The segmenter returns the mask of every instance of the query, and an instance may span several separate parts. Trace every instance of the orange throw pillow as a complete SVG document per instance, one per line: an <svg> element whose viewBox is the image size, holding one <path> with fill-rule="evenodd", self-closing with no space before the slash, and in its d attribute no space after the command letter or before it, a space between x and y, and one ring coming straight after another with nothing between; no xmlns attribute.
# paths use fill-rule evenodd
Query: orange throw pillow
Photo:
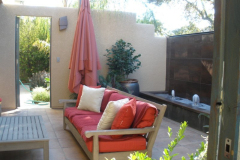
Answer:
<svg viewBox="0 0 240 160"><path fill-rule="evenodd" d="M127 103L121 107L116 116L112 124L111 129L126 129L130 127L134 119L136 112L136 99L134 98ZM124 135L112 135L110 136L114 139L116 139L120 138Z"/></svg>
<svg viewBox="0 0 240 160"><path fill-rule="evenodd" d="M137 128L143 128L152 126L155 120L156 114L156 109L154 108L148 108L140 123L137 125Z"/></svg>
<svg viewBox="0 0 240 160"><path fill-rule="evenodd" d="M77 98L76 107L78 107L82 94L83 89L83 85L81 84L80 83L78 97ZM101 84L100 86L89 86L87 87L94 88L101 88Z"/></svg>

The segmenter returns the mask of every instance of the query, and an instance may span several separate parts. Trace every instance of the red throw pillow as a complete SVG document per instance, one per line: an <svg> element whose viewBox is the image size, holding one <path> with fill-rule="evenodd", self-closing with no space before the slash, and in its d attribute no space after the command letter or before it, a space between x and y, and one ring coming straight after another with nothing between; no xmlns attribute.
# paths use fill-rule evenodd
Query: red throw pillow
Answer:
<svg viewBox="0 0 240 160"><path fill-rule="evenodd" d="M79 89L78 97L77 98L76 107L78 107L82 94L83 86L84 85L80 84ZM101 86L89 86L87 87L94 88L101 88Z"/></svg>
<svg viewBox="0 0 240 160"><path fill-rule="evenodd" d="M145 114L141 120L141 121L137 126L137 128L143 128L152 126L154 122L156 115L156 109L154 108L148 108Z"/></svg>
<svg viewBox="0 0 240 160"><path fill-rule="evenodd" d="M134 98L127 103L121 107L116 116L112 124L111 129L126 129L130 127L134 119L136 112L136 99ZM112 135L110 136L114 139L120 138L124 135Z"/></svg>
<svg viewBox="0 0 240 160"><path fill-rule="evenodd" d="M104 112L105 109L109 101L109 99L112 93L117 93L117 92L112 90L106 89L105 89L103 98L100 111L103 112Z"/></svg>

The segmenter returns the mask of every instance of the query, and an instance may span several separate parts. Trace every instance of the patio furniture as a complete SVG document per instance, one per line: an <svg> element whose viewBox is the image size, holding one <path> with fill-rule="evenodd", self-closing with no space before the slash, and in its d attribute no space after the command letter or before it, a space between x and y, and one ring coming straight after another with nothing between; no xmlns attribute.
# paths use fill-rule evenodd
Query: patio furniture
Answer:
<svg viewBox="0 0 240 160"><path fill-rule="evenodd" d="M162 105L152 102L143 99L126 93L109 87L107 89L115 91L110 95L104 94L102 104L111 101L116 101L120 99L129 98L136 98L137 102L137 111L133 125L137 120L138 124L143 122L148 125L139 126L132 128L122 129L96 130L99 121L103 113L103 111L99 113L90 111L86 111L77 109L76 104L76 100L59 100L60 103L64 103L63 122L63 128L66 129L66 124L74 136L85 152L89 159L94 160L102 160L106 158L110 159L114 157L118 160L126 160L130 153L137 151L145 153L147 152L148 156L152 157L152 149L166 109L166 105ZM111 135L123 135L125 136L118 139L111 138ZM149 114L149 111L153 108L148 106L153 106L155 109L154 113ZM155 112L157 107L158 113ZM149 115L146 117L151 117L151 119L145 117ZM107 101L105 100L108 95ZM147 109L151 108L150 110ZM147 119L142 118L144 117Z"/></svg>
<svg viewBox="0 0 240 160"><path fill-rule="evenodd" d="M0 117L0 151L8 151L19 150L36 149L43 148L44 152L44 160L49 160L49 139L47 133L42 117L37 115L38 116L27 116L5 117Z"/></svg>

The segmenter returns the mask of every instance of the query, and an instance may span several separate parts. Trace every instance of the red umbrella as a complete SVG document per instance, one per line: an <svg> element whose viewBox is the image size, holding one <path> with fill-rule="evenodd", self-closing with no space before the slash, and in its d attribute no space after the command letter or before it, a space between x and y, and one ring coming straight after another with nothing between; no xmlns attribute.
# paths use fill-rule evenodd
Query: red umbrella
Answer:
<svg viewBox="0 0 240 160"><path fill-rule="evenodd" d="M72 50L70 62L69 67L70 71L68 87L71 92L73 92L78 93L79 89L79 85L82 84L89 86L96 86L97 84L98 79L97 74L97 70L101 69L101 65L100 65L96 42L94 30L90 11L90 5L89 0L82 0L79 15L75 32L74 40Z"/></svg>

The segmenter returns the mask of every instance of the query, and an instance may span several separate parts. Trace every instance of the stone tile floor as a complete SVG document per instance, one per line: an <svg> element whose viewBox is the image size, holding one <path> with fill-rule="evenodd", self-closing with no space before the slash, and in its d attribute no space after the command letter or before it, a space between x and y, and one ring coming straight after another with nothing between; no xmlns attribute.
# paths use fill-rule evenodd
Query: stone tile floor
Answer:
<svg viewBox="0 0 240 160"><path fill-rule="evenodd" d="M3 111L2 116L17 116L38 115L42 115L50 140L50 160L86 160L88 159L84 152L71 133L67 130L63 130L63 116L62 109L52 109L47 106L37 106L39 105L30 106L26 105L25 107L19 107L18 109L11 111ZM206 136L206 134L204 133L188 127L185 132L186 136L175 149L174 153L179 153L179 155L173 159L178 160L184 155L188 160L188 154L195 152L199 146L200 142L204 141L201 135ZM162 154L164 149L171 140L168 136L167 131L168 126L172 128L173 132L173 136L174 138L179 128L180 124L164 117L153 149L153 158L158 159ZM11 151L0 152L0 160L43 160L43 149L33 149L35 150Z"/></svg>

